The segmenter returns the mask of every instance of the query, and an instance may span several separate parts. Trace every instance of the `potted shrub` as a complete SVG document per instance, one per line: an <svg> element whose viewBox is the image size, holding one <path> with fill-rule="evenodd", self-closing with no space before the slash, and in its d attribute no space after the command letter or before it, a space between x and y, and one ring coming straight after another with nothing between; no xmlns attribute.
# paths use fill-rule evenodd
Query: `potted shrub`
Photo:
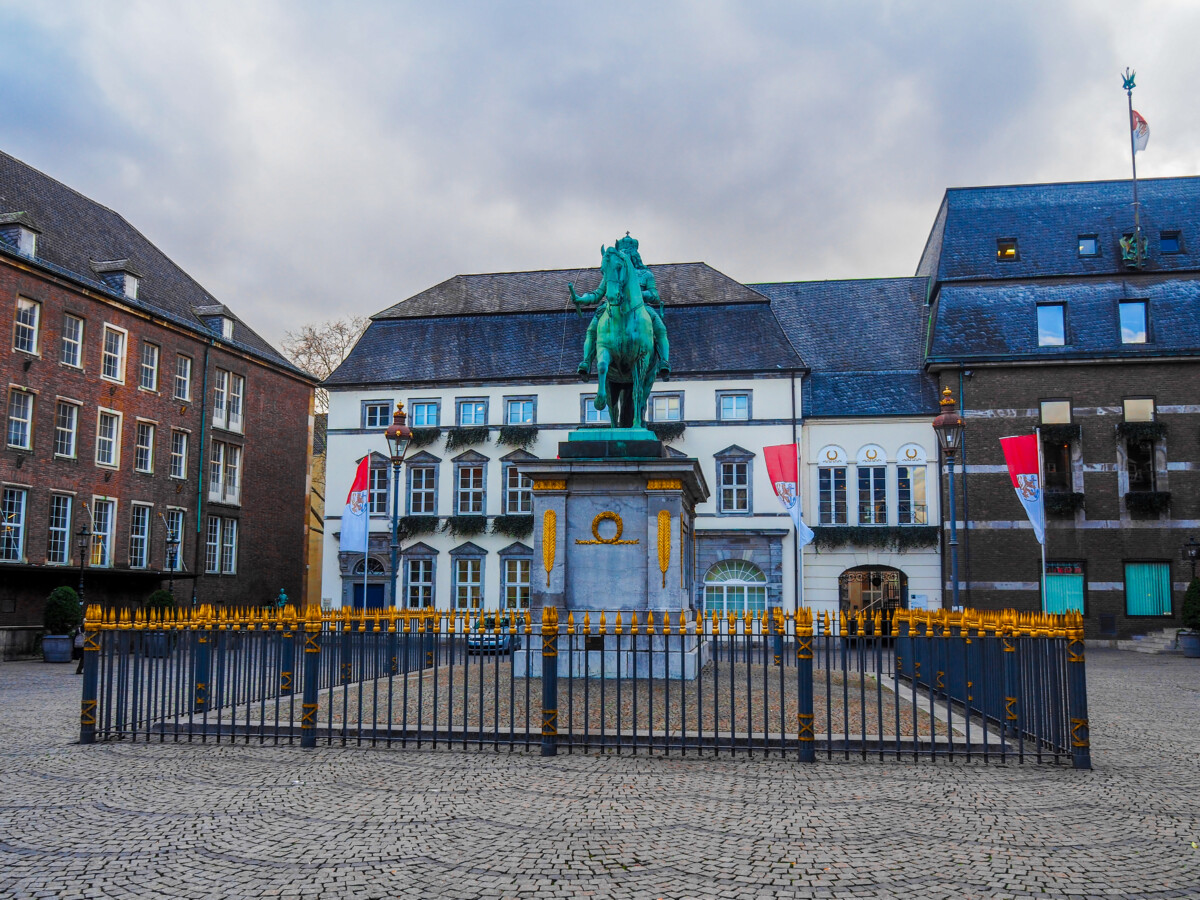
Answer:
<svg viewBox="0 0 1200 900"><path fill-rule="evenodd" d="M83 620L82 610L76 591L68 586L60 586L52 591L46 601L44 612L44 625L46 632L42 640L43 656L45 662L53 662L66 663L72 660L73 637Z"/></svg>
<svg viewBox="0 0 1200 900"><path fill-rule="evenodd" d="M1185 657L1194 658L1200 658L1200 578L1193 578L1186 592L1181 612L1182 621L1184 628L1177 633L1178 643Z"/></svg>
<svg viewBox="0 0 1200 900"><path fill-rule="evenodd" d="M168 614L175 609L176 603L172 594L164 589L158 589L152 593L146 601L144 607L148 618L155 613L160 617ZM168 655L170 647L169 637L165 629L145 632L145 655L149 657L164 657Z"/></svg>

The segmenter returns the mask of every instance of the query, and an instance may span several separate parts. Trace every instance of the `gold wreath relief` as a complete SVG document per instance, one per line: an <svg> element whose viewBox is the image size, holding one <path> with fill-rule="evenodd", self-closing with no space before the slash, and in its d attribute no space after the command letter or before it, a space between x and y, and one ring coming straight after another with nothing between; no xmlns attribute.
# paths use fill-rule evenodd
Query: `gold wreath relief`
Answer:
<svg viewBox="0 0 1200 900"><path fill-rule="evenodd" d="M595 516L592 522L591 529L594 540L576 539L576 545L594 545L598 544L619 545L639 544L638 539L622 540L623 524L621 517L615 511L603 511ZM601 522L609 519L616 524L616 531L614 536L608 539L602 538L599 533L599 526Z"/></svg>

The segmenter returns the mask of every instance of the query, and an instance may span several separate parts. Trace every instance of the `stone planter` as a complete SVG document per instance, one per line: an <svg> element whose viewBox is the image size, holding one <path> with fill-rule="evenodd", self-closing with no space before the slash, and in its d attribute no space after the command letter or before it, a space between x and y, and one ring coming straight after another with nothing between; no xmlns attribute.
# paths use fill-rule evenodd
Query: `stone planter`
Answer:
<svg viewBox="0 0 1200 900"><path fill-rule="evenodd" d="M68 663L72 661L73 639L72 635L45 635L42 642L43 656L44 661L50 663Z"/></svg>
<svg viewBox="0 0 1200 900"><path fill-rule="evenodd" d="M1194 631L1180 631L1177 636L1178 644L1185 657L1190 658L1200 658L1200 632Z"/></svg>

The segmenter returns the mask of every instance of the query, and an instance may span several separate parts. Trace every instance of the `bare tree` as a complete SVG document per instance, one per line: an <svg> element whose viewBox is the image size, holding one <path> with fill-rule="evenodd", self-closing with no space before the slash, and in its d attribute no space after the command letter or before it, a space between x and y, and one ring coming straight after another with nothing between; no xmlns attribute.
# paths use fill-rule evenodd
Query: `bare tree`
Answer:
<svg viewBox="0 0 1200 900"><path fill-rule="evenodd" d="M287 331L282 342L282 350L296 365L323 380L329 376L341 363L367 328L369 319L359 316L350 316L315 324L306 324L294 331ZM316 392L315 404L317 412L328 412L328 393L319 387Z"/></svg>

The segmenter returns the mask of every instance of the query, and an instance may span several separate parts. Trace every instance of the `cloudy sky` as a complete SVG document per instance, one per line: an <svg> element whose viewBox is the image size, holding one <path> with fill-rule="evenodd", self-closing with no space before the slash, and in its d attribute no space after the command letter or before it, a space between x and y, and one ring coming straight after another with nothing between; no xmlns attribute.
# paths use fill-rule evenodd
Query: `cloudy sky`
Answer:
<svg viewBox="0 0 1200 900"><path fill-rule="evenodd" d="M1189 0L992 2L544 2L136 2L0 0L0 147L123 214L218 297L274 342L297 323L374 312L455 274L595 265L601 243L631 230L649 263L702 260L744 282L911 274L946 186L1129 177L1127 114L1118 73L1128 64L1139 71L1135 105L1151 124L1152 138L1138 165L1142 176L1200 174L1200 123L1195 96L1200 80L1200 4Z"/></svg>

